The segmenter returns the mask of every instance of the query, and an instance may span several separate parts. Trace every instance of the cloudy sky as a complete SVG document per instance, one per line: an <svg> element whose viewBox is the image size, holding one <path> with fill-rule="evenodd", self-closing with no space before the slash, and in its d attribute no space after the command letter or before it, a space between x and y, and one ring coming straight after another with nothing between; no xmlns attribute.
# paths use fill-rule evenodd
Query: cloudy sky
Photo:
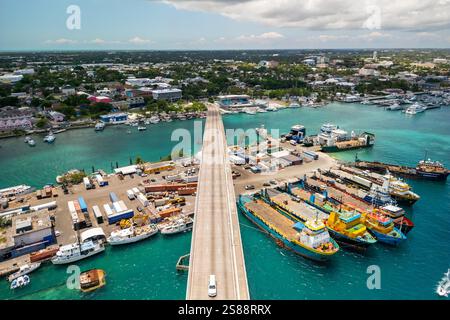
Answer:
<svg viewBox="0 0 450 320"><path fill-rule="evenodd" d="M16 0L0 0L0 50L41 50L118 49L227 49L340 48L373 48L429 47L450 48L450 0L232 0Z"/></svg>

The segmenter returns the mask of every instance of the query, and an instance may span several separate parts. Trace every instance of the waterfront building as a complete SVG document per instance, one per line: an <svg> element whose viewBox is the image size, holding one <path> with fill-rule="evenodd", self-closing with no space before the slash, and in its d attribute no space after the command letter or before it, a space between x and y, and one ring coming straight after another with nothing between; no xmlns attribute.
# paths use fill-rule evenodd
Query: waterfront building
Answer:
<svg viewBox="0 0 450 320"><path fill-rule="evenodd" d="M146 103L143 97L142 96L138 96L136 97L131 97L126 100L128 104L128 108L132 109L133 108L137 108L142 107L146 105Z"/></svg>
<svg viewBox="0 0 450 320"><path fill-rule="evenodd" d="M0 118L0 132L4 132L16 130L29 130L33 128L32 120L31 116L18 116L14 117Z"/></svg>
<svg viewBox="0 0 450 320"><path fill-rule="evenodd" d="M100 117L101 121L106 122L104 123L118 124L126 122L128 119L128 115L125 113L110 113L112 114L102 115Z"/></svg>
<svg viewBox="0 0 450 320"><path fill-rule="evenodd" d="M227 108L231 109L236 108L241 108L254 106L254 105L250 100L250 96L246 95L225 95L221 96L218 96L218 101L219 105L223 108Z"/></svg>
<svg viewBox="0 0 450 320"><path fill-rule="evenodd" d="M49 114L49 116L52 121L59 122L63 122L65 119L65 115L59 112L55 111L50 111Z"/></svg>
<svg viewBox="0 0 450 320"><path fill-rule="evenodd" d="M0 243L0 260L9 259L42 249L56 242L53 223L50 218L48 210L42 210L36 212L20 214L12 217L12 226L6 229L3 235L4 241Z"/></svg>
<svg viewBox="0 0 450 320"><path fill-rule="evenodd" d="M167 100L171 101L178 100L182 98L182 90L177 88L173 88L169 89L161 89L153 90L152 93L154 99L157 100Z"/></svg>
<svg viewBox="0 0 450 320"><path fill-rule="evenodd" d="M89 100L96 103L108 103L112 102L112 99L108 97L104 96L91 96L87 99Z"/></svg>

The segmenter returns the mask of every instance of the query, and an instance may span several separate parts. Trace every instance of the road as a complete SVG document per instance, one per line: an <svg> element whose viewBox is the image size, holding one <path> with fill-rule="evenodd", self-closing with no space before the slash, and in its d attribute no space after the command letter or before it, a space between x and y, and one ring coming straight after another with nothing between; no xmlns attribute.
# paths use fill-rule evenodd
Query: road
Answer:
<svg viewBox="0 0 450 320"><path fill-rule="evenodd" d="M225 133L221 116L218 107L214 105L209 105L203 142L202 157L195 209L195 219L192 236L187 292L186 298L190 300L210 299L208 295L208 283L210 275L215 275L217 284L217 296L213 299L234 300L248 300L249 296L243 251L236 205L236 201L231 173L231 168L227 159Z"/></svg>

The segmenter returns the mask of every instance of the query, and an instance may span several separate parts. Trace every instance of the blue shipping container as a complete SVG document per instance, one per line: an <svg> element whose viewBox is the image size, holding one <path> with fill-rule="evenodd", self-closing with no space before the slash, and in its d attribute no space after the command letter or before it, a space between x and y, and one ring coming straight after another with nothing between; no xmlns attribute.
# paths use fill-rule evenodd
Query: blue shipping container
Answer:
<svg viewBox="0 0 450 320"><path fill-rule="evenodd" d="M118 202L119 200L117 196L114 192L110 192L110 198L111 202Z"/></svg>
<svg viewBox="0 0 450 320"><path fill-rule="evenodd" d="M119 215L109 216L108 218L108 222L109 224L113 224L123 219L129 219L133 217L134 216L134 212L133 210L129 210L124 212Z"/></svg>
<svg viewBox="0 0 450 320"><path fill-rule="evenodd" d="M88 209L83 197L79 197L78 200L80 207L82 212L87 212Z"/></svg>

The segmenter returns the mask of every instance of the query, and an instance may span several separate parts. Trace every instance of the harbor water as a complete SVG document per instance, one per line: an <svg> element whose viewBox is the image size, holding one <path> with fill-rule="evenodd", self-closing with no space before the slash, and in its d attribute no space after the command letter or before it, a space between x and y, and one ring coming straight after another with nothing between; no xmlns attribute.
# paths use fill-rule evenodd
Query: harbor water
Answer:
<svg viewBox="0 0 450 320"><path fill-rule="evenodd" d="M244 216L240 216L241 228L251 299L438 299L435 290L437 283L450 266L450 182L432 182L420 180L407 180L422 198L411 208L405 207L416 226L408 235L408 240L398 247L389 247L378 243L363 255L342 250L327 264L315 264L279 247L274 241L257 229ZM263 123L269 131L274 128L285 134L293 124L304 124L308 135L317 133L322 123L331 122L345 130L359 132L368 131L377 135L374 148L332 154L341 160L353 160L356 153L361 160L375 160L413 166L426 155L450 167L450 107L445 107L410 116L369 105L332 103L323 108L309 108L289 109L253 115L241 114L223 116L225 127L246 129L260 127ZM148 161L156 161L169 154L177 141L170 141L173 129L184 128L192 132L194 127L192 120L152 125L143 133L127 126L109 127L96 134L92 128L73 130L58 134L54 144L49 145L42 142L42 137L35 136L37 147L29 147L22 138L0 139L0 188L20 184L27 184L37 187L54 182L56 175L72 168L84 169L89 173L92 166L111 172L111 166L127 164L138 155ZM179 257L189 252L191 234L187 233L171 237L157 236L146 241L121 248L107 248L106 252L79 263L80 269L101 268L107 272L107 286L86 295L65 286L68 275L65 267L48 264L31 274L31 285L12 292L5 280L0 281L0 299L185 299L187 273L177 273L175 266ZM370 266L379 267L381 288L369 290L367 286Z"/></svg>

